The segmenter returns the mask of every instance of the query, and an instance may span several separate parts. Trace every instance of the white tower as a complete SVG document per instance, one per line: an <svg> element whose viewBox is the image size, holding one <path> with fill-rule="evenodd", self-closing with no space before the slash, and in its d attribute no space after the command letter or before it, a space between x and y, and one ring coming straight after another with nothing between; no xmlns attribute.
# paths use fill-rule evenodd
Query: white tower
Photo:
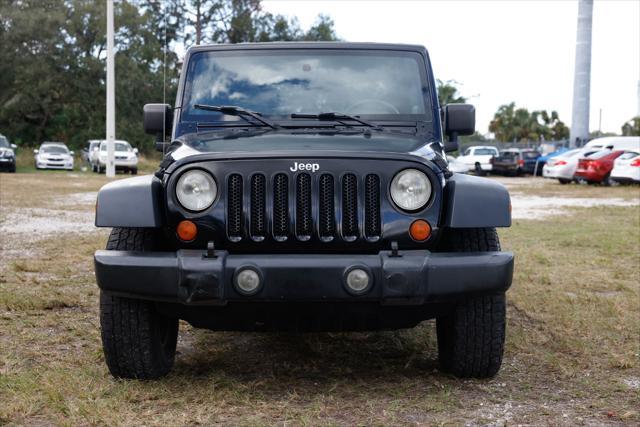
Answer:
<svg viewBox="0 0 640 427"><path fill-rule="evenodd" d="M593 0L579 0L577 29L576 50L574 80L572 118L570 133L570 145L575 147L576 139L587 140L589 136L590 89L591 53L592 31Z"/></svg>

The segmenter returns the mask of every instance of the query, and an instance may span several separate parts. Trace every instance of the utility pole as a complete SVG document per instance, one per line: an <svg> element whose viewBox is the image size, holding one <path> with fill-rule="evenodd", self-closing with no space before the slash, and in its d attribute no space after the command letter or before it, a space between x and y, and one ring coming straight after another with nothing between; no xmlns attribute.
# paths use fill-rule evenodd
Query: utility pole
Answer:
<svg viewBox="0 0 640 427"><path fill-rule="evenodd" d="M114 59L114 21L113 0L106 0L107 10L107 68L106 91L106 131L107 151L106 176L110 178L115 177L114 151L115 129L115 82Z"/></svg>
<svg viewBox="0 0 640 427"><path fill-rule="evenodd" d="M602 108L600 108L599 111L599 117L598 132L598 136L601 136L602 134L601 128L602 120Z"/></svg>
<svg viewBox="0 0 640 427"><path fill-rule="evenodd" d="M593 0L579 0L578 11L576 49L574 79L573 98L572 119L570 133L570 147L574 148L576 145L576 140L586 141L589 137L590 88L591 54L592 28L593 4Z"/></svg>

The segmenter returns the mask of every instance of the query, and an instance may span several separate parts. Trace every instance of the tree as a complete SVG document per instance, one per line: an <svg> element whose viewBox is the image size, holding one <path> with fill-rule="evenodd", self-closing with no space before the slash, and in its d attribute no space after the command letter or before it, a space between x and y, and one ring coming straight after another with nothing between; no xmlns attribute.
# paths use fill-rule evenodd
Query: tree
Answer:
<svg viewBox="0 0 640 427"><path fill-rule="evenodd" d="M75 149L89 139L102 138L105 134L105 48L105 5L103 1L83 0L1 0L0 5L0 130L19 145L36 145L45 140L62 140ZM142 127L142 106L147 102L175 99L180 65L175 47L203 42L226 42L292 40L336 40L331 18L322 15L308 32L302 31L296 18L288 19L262 12L259 0L117 0L115 5L116 117L116 135L144 151L153 149L153 138L144 134Z"/></svg>
<svg viewBox="0 0 640 427"><path fill-rule="evenodd" d="M458 93L457 82L452 80L443 81L439 79L437 81L437 89L438 99L441 107L447 104L454 103L466 103L467 99Z"/></svg>
<svg viewBox="0 0 640 427"><path fill-rule="evenodd" d="M627 122L623 124L622 128L621 128L623 136L640 136L640 116L636 116Z"/></svg>
<svg viewBox="0 0 640 427"><path fill-rule="evenodd" d="M337 40L333 21L327 16L320 14L315 24L306 33L302 31L296 18L288 19L281 15L274 15L263 11L260 0L185 0L181 7L187 19L184 29L184 40L186 45L209 43L231 43L281 41L328 41Z"/></svg>
<svg viewBox="0 0 640 427"><path fill-rule="evenodd" d="M543 110L530 112L525 108L516 108L515 103L511 103L500 106L489 126L489 130L494 133L496 139L500 141L529 141L552 140L560 140L568 138L569 134L569 128L560 120L557 111L548 112Z"/></svg>

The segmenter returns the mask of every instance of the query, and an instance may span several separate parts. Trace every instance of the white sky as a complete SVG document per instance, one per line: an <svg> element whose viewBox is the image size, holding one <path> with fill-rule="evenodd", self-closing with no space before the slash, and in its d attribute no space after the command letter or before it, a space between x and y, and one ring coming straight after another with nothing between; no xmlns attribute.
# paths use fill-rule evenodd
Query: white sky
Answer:
<svg viewBox="0 0 640 427"><path fill-rule="evenodd" d="M529 110L544 109L558 111L561 119L570 127L578 2L574 1L318 1L263 0L263 9L269 12L298 18L303 29L309 29L320 12L329 15L334 21L337 35L343 40L419 44L426 46L429 51L436 78L444 80L452 79L461 83L460 90L477 108L477 131L486 133L489 122L500 105L513 101ZM599 0L594 3L591 83L590 130L597 130L599 113L602 108L602 131L619 132L623 123L639 113L638 86L640 78L640 0Z"/></svg>

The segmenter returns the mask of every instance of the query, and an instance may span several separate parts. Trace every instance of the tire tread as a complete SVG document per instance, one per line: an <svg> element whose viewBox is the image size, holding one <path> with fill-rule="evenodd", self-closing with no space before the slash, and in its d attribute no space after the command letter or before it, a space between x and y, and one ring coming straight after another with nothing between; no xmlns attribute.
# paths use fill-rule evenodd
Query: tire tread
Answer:
<svg viewBox="0 0 640 427"><path fill-rule="evenodd" d="M500 369L504 349L506 318L506 298L504 293L493 295L470 296L458 302L450 314L437 319L437 329L440 364L444 370L460 377L486 378L494 376ZM501 251L499 239L495 228L471 228L469 229L448 229L441 247L446 250L460 252L474 252Z"/></svg>
<svg viewBox="0 0 640 427"><path fill-rule="evenodd" d="M106 363L112 375L121 378L155 379L166 375L172 367L175 355L178 325L178 319L163 318L156 310L152 302L117 296L101 292L100 297L100 311L101 335ZM133 228L113 228L107 243L107 250L128 250L143 251L152 249L155 236L153 229ZM162 347L159 335L161 328L168 328L168 346Z"/></svg>

